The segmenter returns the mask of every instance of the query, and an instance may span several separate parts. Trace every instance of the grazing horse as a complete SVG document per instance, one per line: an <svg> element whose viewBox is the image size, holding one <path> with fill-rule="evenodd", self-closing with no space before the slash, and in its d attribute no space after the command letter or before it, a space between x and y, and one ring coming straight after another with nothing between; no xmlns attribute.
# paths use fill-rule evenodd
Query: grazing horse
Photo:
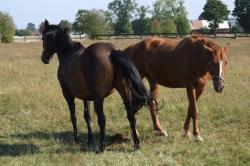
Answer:
<svg viewBox="0 0 250 166"><path fill-rule="evenodd" d="M62 89L63 94L67 102L70 112L71 120L74 132L74 139L75 143L79 144L79 135L76 122L77 120L75 112L75 104L74 99L78 98L84 101L84 117L87 123L88 129L88 145L92 142L93 136L90 124L90 116L88 110L88 100L94 100L94 109L98 117L98 123L100 130L100 143L99 150L104 151L105 125L106 121L103 111L103 104L104 98L112 93L113 89L116 89L122 98L126 108L127 114L131 129L135 148L139 148L139 141L135 126L136 124L135 114L142 106L151 102L151 98L148 94L143 84L140 76L134 64L124 52L115 49L113 45L109 43L97 43L91 45L85 49L79 42L72 42L68 29L63 29L58 25L49 25L49 21L45 20L42 38L43 42L43 50L41 58L43 63L48 64L55 53L57 54L59 61L58 74L58 79Z"/></svg>
<svg viewBox="0 0 250 166"><path fill-rule="evenodd" d="M186 88L189 104L188 111L184 127L185 135L190 137L189 128L191 117L193 120L193 133L196 140L202 140L197 122L198 110L197 101L203 92L206 84L212 77L213 84L215 91L221 93L224 87L224 79L223 79L225 68L227 64L227 51L229 48L229 44L224 48L222 48L213 42L201 37L194 36L192 37L183 39L179 42L172 40L167 40L156 38L149 38L144 40L125 49L125 51L132 59L136 65L140 73L142 78L146 77L149 82L151 95L154 100L157 99L159 92L159 84L166 87L175 88ZM166 132L161 128L155 109L154 101L151 103L150 109L155 129L162 133Z"/></svg>

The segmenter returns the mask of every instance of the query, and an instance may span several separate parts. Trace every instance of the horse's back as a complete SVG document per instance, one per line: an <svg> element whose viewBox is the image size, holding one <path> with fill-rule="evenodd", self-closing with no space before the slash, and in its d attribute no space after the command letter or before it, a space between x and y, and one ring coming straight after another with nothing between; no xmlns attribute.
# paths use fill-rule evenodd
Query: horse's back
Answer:
<svg viewBox="0 0 250 166"><path fill-rule="evenodd" d="M148 79L158 83L164 86L176 88L177 87L184 87L186 84L189 76L187 73L189 69L189 57L185 56L185 52L183 52L183 55L175 54L175 49L178 45L180 41L178 40L168 39L152 38L148 38L134 45L133 48L130 48L130 55L135 63L140 72L143 77L147 77Z"/></svg>
<svg viewBox="0 0 250 166"><path fill-rule="evenodd" d="M163 61L167 61L168 57L172 54L171 53L170 51L174 49L178 43L178 40L167 39L169 40L158 38L148 38L136 44L129 46L126 50L136 65L142 76L143 77L147 75L148 75L147 67L148 68L150 68L150 65L154 64L159 67L159 59L164 58L165 60ZM153 62L157 61L156 62L156 63Z"/></svg>

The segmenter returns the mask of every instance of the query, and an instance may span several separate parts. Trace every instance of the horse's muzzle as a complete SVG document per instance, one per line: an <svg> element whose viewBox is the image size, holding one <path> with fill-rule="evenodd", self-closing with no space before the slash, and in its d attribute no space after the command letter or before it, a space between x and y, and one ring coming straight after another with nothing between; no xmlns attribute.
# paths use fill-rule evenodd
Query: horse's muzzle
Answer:
<svg viewBox="0 0 250 166"><path fill-rule="evenodd" d="M49 64L49 61L43 58L43 56L41 56L41 61L45 64Z"/></svg>
<svg viewBox="0 0 250 166"><path fill-rule="evenodd" d="M215 77L217 78L213 78L213 84L214 88L217 93L221 93L223 91L224 87L224 82L223 78L219 77Z"/></svg>
<svg viewBox="0 0 250 166"><path fill-rule="evenodd" d="M47 57L46 54L47 53L43 51L41 57L41 61L45 64L49 64L50 60L50 58L44 58Z"/></svg>

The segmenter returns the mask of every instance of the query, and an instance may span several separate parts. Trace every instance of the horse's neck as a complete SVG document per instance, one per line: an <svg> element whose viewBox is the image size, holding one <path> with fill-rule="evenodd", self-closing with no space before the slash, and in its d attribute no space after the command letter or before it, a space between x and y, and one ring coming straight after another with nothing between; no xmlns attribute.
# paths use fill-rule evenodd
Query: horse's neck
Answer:
<svg viewBox="0 0 250 166"><path fill-rule="evenodd" d="M77 55L76 51L77 52L81 50L84 50L84 47L80 44L82 43L76 42L70 42L66 44L64 45L66 46L60 46L60 48L59 48L57 53L58 55L59 63L60 63L66 59L67 59L74 56L75 55ZM80 55L80 52L79 53Z"/></svg>
<svg viewBox="0 0 250 166"><path fill-rule="evenodd" d="M173 51L174 57L178 59L188 60L187 61L189 65L191 65L190 67L193 72L198 76L202 76L201 77L207 74L208 70L208 68L207 67L209 62L207 61L202 61L202 57L201 59L202 53L202 47L201 47L196 43L194 43L186 41L185 43L179 43L179 44Z"/></svg>

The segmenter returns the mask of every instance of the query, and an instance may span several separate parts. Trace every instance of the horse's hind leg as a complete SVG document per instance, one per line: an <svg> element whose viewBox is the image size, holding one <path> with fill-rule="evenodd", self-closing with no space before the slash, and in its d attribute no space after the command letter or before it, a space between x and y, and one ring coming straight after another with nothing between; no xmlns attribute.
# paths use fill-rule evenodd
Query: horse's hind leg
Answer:
<svg viewBox="0 0 250 166"><path fill-rule="evenodd" d="M134 147L135 149L139 149L140 147L140 143L137 132L136 127L136 121L135 114L137 111L138 110L133 110L131 106L132 105L131 100L127 91L125 87L125 85L124 87L122 82L120 85L119 83L117 87L116 85L116 88L118 92L122 98L127 112L127 117L130 124L131 132L132 132L132 136L134 143Z"/></svg>
<svg viewBox="0 0 250 166"><path fill-rule="evenodd" d="M163 129L162 128L160 124L158 116L156 111L157 107L156 103L154 102L158 100L157 99L159 95L159 85L155 82L148 79L149 84L150 86L150 90L151 96L154 100L151 102L150 107L150 111L152 120L154 127L154 129L157 133L158 134L162 136L168 136L167 132Z"/></svg>
<svg viewBox="0 0 250 166"><path fill-rule="evenodd" d="M102 97L95 97L94 100L94 109L98 117L98 123L100 130L100 142L99 149L102 153L104 151L105 147L104 143L105 139L105 130L106 122L106 118L103 111L103 104L104 98Z"/></svg>
<svg viewBox="0 0 250 166"><path fill-rule="evenodd" d="M90 101L84 101L84 118L87 124L88 132L88 140L87 144L90 145L93 141L93 135L90 123L91 121L91 117L89 112L90 106Z"/></svg>
<svg viewBox="0 0 250 166"><path fill-rule="evenodd" d="M74 132L74 140L76 144L79 144L80 143L78 130L77 127L77 119L75 109L75 105L74 98L67 90L63 89L63 94L66 100L70 111L70 115L73 128Z"/></svg>

